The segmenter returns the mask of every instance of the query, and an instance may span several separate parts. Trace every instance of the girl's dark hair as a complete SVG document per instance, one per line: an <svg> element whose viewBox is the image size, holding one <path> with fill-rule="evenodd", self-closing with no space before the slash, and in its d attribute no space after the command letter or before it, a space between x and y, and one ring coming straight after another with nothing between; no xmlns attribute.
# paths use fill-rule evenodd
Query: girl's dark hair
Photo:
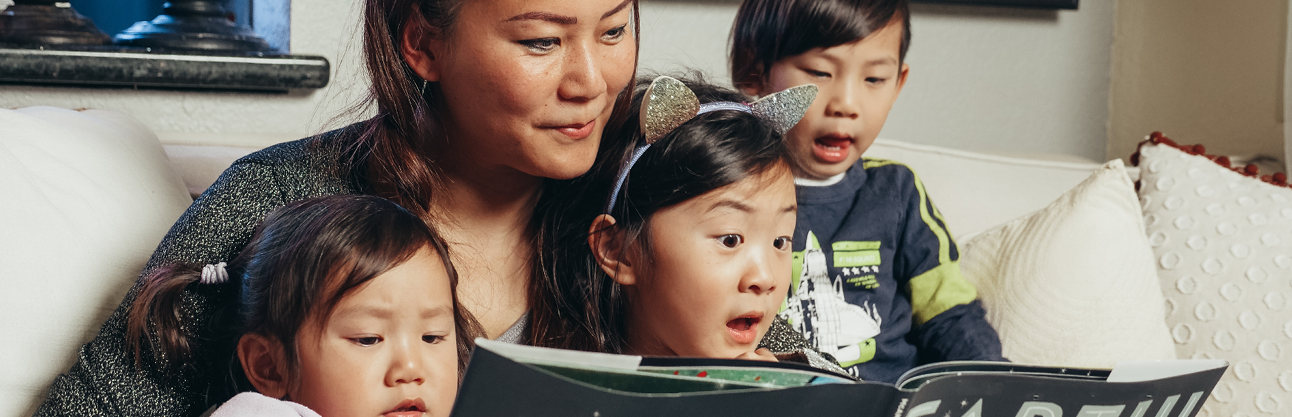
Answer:
<svg viewBox="0 0 1292 417"><path fill-rule="evenodd" d="M540 255L543 279L535 284L556 295L533 307L531 314L556 324L548 329L531 333L531 339L548 346L602 352L622 352L625 300L617 283L599 267L588 244L589 226L602 211L619 171L641 140L638 118L642 98L652 79L641 78L637 82L628 120L622 128L615 132L614 146L603 147L596 163L588 173L551 190L552 199L567 204L547 206L537 214L543 220L539 235L554 244ZM788 151L779 132L753 115L736 111L716 111L700 115L678 127L654 143L631 169L612 214L627 246L648 254L650 243L646 237L651 217L658 211L789 163ZM745 102L749 97L703 82L697 76L690 79L679 78L697 95L701 103L720 101Z"/></svg>
<svg viewBox="0 0 1292 417"><path fill-rule="evenodd" d="M441 116L447 114L438 82L425 82L405 63L401 48L405 28L411 25L438 32L444 36L452 36L460 9L467 0L366 0L363 27L363 54L372 88L364 105L376 105L376 116L366 121L355 139L350 141L346 150L349 162L346 166L354 178L365 178L376 194L396 202L424 219L429 219L430 202L436 193L442 190L441 173L432 161L442 156L444 141ZM612 127L622 122L631 92L626 89L619 93L608 127ZM634 40L640 48L638 0L632 0Z"/></svg>
<svg viewBox="0 0 1292 417"><path fill-rule="evenodd" d="M405 262L424 248L434 250L444 265L452 289L456 290L457 276L444 241L417 216L388 200L368 195L323 196L299 201L271 212L257 229L251 242L228 266L229 282L224 284L238 287L238 307L225 314L237 314L241 332L264 335L282 344L294 382L299 366L296 347L297 332L306 322L323 323L344 296L385 272ZM172 264L158 269L147 276L127 318L127 344L139 364L145 344L152 350L154 358L165 358L160 365L167 371L178 372L192 359L191 332L181 326L181 299L186 287L200 285L201 265ZM461 307L454 290L453 301L459 372L463 371L476 335L482 334L475 319Z"/></svg>
<svg viewBox="0 0 1292 417"><path fill-rule="evenodd" d="M911 39L909 0L745 0L739 8L732 31L730 57L733 82L740 89L762 87L767 73L775 63L785 58L802 54L814 48L828 48L860 40L896 21L901 23L903 31L899 52L899 67L904 61Z"/></svg>

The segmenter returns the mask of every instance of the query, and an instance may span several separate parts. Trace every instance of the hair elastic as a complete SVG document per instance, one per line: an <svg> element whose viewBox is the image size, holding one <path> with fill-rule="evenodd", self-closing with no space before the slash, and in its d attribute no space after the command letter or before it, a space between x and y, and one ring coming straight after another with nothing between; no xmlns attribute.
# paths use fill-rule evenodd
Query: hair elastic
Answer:
<svg viewBox="0 0 1292 417"><path fill-rule="evenodd" d="M654 79L645 93L640 112L640 125L645 143L637 147L630 158L617 175L614 187L603 212L608 215L613 209L630 170L652 144L679 126L701 114L722 110L733 110L751 114L768 123L781 134L788 132L805 114L817 95L818 89L813 83L797 86L764 97L752 103L716 102L700 104L696 95L680 81L668 76L661 76Z"/></svg>
<svg viewBox="0 0 1292 417"><path fill-rule="evenodd" d="M220 284L228 281L229 276L225 266L227 266L226 262L220 262L216 264L208 264L203 267L200 283L204 285L216 284Z"/></svg>

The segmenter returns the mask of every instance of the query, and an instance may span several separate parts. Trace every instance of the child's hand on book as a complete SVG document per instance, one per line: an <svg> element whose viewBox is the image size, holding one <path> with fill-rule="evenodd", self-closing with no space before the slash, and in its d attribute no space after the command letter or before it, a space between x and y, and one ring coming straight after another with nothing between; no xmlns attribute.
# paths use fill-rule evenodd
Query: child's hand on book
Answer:
<svg viewBox="0 0 1292 417"><path fill-rule="evenodd" d="M747 352L740 355L735 359L775 362L779 362L778 360L770 350L766 348L760 348L752 352Z"/></svg>

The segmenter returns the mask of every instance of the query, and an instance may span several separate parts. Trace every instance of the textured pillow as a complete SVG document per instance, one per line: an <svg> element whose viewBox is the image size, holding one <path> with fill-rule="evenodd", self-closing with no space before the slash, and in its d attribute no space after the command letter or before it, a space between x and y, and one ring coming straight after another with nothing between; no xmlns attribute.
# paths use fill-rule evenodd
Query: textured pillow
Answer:
<svg viewBox="0 0 1292 417"><path fill-rule="evenodd" d="M16 110L0 109L0 285L0 415L31 415L56 375L67 370L76 359L79 346L91 339L107 316L117 306L167 229L191 202L182 182L170 167L159 143L150 130L128 116L108 111L77 111L48 107L32 107Z"/></svg>
<svg viewBox="0 0 1292 417"><path fill-rule="evenodd" d="M1161 307L1163 299L1135 190L1120 160L1111 161L1042 210L991 229L962 244L961 266L965 277L976 285L988 313L988 320L1000 334L1004 355L1014 362L1056 366L1110 368L1119 360L1176 359L1175 353Z"/></svg>
<svg viewBox="0 0 1292 417"><path fill-rule="evenodd" d="M1155 136L1153 141L1140 146L1138 160L1142 174L1139 191L1149 238L1155 253L1166 300L1167 319L1180 357L1226 359L1232 364L1203 409L1211 417L1275 415L1292 415L1292 189L1265 183L1222 166L1203 156L1182 152Z"/></svg>

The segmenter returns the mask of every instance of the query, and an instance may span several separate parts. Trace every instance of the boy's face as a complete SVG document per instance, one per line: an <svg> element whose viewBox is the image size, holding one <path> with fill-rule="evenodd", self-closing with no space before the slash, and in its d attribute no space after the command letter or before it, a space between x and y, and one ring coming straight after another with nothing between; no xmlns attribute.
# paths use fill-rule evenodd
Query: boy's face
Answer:
<svg viewBox="0 0 1292 417"><path fill-rule="evenodd" d="M819 94L801 121L785 136L796 163L795 175L800 178L823 179L843 173L858 160L875 140L904 84L909 67L898 62L903 31L902 22L896 20L861 40L828 48L818 48L778 61L769 69L764 89L753 92L761 96L811 82L820 88Z"/></svg>
<svg viewBox="0 0 1292 417"><path fill-rule="evenodd" d="M781 166L654 213L648 231L651 241L648 273L636 276L635 282L624 287L630 303L626 337L629 350L638 354L669 356L736 358L752 353L768 329L787 293L791 269L791 240L796 220L795 190L789 170Z"/></svg>

